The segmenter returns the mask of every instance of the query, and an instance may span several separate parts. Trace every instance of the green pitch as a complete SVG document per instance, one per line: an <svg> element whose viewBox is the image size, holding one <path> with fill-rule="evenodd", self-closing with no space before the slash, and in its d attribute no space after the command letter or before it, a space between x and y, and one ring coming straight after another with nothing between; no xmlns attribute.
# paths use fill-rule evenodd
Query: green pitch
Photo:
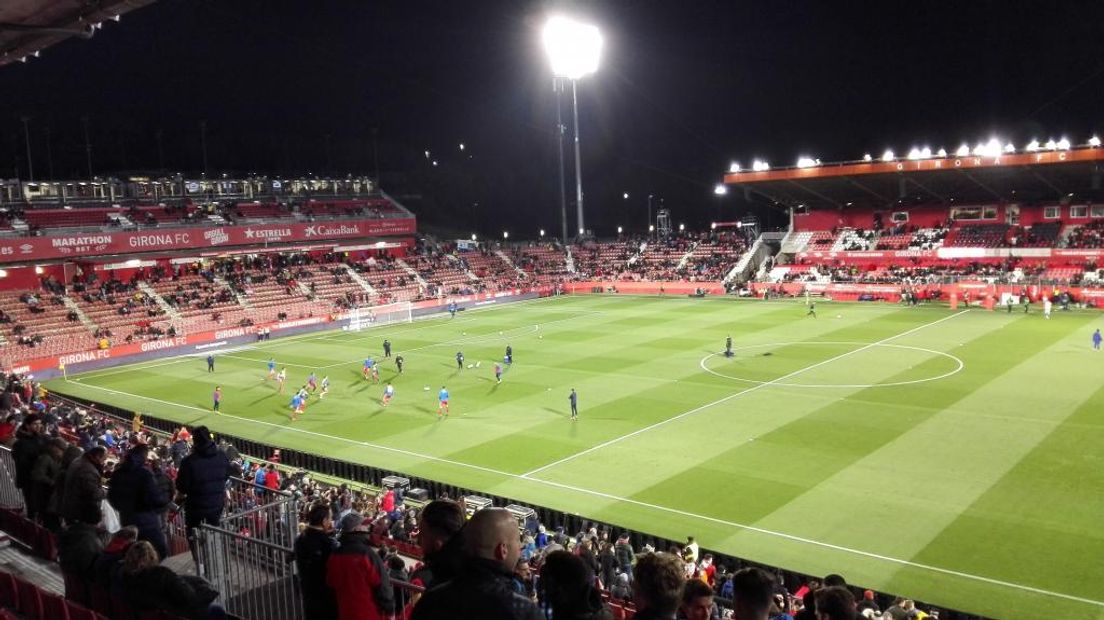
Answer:
<svg viewBox="0 0 1104 620"><path fill-rule="evenodd" d="M217 355L216 373L208 374L203 357L183 357L82 374L50 385L53 389L280 445L370 464L547 506L679 540L693 534L708 548L817 575L840 572L852 583L1000 618L1104 618L1104 353L1091 350L1090 333L1104 322L1097 312L1057 312L1049 322L1043 316L882 305L818 304L819 318L806 317L802 303L587 296L562 297L353 333L333 332L273 341ZM289 388L301 386L311 370L330 377L333 390L323 401L314 396L301 420L291 423L288 401L265 376L268 357L289 368ZM385 360L380 379L394 382L397 397L388 408L381 407L382 387L360 377L364 356L381 357L384 336L407 361L404 376ZM492 374L508 343L516 354L500 385ZM437 391L445 385L451 393L451 417L437 420ZM210 413L210 395L216 383L223 387L222 415ZM578 389L580 420L569 419L568 392ZM727 334L733 337L735 358L720 356ZM458 349L475 368L455 368Z"/></svg>

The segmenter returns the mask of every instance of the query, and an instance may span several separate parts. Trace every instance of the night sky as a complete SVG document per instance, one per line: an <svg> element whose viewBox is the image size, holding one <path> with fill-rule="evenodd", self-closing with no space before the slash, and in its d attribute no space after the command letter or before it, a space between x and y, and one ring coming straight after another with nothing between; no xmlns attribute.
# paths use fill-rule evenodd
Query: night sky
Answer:
<svg viewBox="0 0 1104 620"><path fill-rule="evenodd" d="M953 149L997 136L1021 146L1031 139L1067 136L1077 145L1104 133L1104 6L1100 1L838 2L749 2L692 0L537 3L498 1L163 0L105 25L92 41L71 41L46 49L39 59L0 69L0 175L27 178L22 116L29 116L36 178L87 177L81 118L89 119L96 175L203 171L199 124L206 122L210 173L376 174L377 158L384 186L429 224L496 235L508 228L515 237L533 236L539 226L559 232L559 190L552 81L538 36L546 16L558 11L594 21L603 31L606 44L599 72L579 82L587 224L605 236L618 225L644 229L648 193L669 208L675 221L698 227L754 209L739 196L715 197L711 191L731 162L764 158L776 167L793 165L800 154L835 161L917 146ZM568 140L569 212L574 193Z"/></svg>

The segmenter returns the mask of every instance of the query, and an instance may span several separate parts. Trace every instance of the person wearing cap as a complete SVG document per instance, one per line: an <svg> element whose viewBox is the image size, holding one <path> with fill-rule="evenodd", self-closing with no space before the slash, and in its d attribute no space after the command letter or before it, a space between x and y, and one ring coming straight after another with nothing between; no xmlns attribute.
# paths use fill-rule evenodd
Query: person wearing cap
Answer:
<svg viewBox="0 0 1104 620"><path fill-rule="evenodd" d="M231 464L225 454L219 450L206 426L199 426L192 431L193 445L191 453L182 460L176 480L176 491L185 498L183 502L188 543L197 562L195 529L204 523L218 525L226 499L225 486L231 472Z"/></svg>
<svg viewBox="0 0 1104 620"><path fill-rule="evenodd" d="M341 519L338 546L329 556L326 566L326 584L334 591L340 620L383 620L395 612L394 595L388 572L382 560L370 543L371 521L356 512L351 512Z"/></svg>
<svg viewBox="0 0 1104 620"><path fill-rule="evenodd" d="M161 525L160 511L167 507L171 498L159 487L153 474L146 465L149 449L146 444L136 444L130 448L109 481L108 498L110 503L119 513L121 526L134 526L139 530L138 539L148 541L162 559L168 556L168 547Z"/></svg>
<svg viewBox="0 0 1104 620"><path fill-rule="evenodd" d="M865 590L863 593L863 599L858 602L856 609L861 614L868 610L872 610L875 614L879 614L881 610L875 600L874 592L871 590Z"/></svg>

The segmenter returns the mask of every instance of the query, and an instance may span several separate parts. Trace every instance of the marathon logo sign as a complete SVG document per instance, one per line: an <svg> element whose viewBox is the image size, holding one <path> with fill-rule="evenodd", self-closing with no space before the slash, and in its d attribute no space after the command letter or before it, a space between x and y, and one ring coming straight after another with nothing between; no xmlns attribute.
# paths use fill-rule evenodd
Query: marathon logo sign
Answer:
<svg viewBox="0 0 1104 620"><path fill-rule="evenodd" d="M55 237L51 239L51 246L62 254L70 254L74 253L83 254L102 251L111 246L112 242L112 235L84 235L78 236Z"/></svg>

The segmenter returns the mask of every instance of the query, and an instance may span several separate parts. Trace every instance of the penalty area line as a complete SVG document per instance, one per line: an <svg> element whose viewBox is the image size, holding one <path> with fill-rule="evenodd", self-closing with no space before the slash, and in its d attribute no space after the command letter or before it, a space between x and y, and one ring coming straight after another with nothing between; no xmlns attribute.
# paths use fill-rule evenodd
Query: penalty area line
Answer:
<svg viewBox="0 0 1104 620"><path fill-rule="evenodd" d="M224 417L239 420L244 422L341 442L450 465L569 491L617 502L621 502L649 509L726 526L776 538L917 569L1021 591L1104 608L1104 602L1096 600L1034 587L911 561L759 527L704 515L585 488L503 471L492 468L443 458L403 449L350 439L264 421L223 413L213 413L206 409L83 383L81 386L202 412L217 419Z"/></svg>

